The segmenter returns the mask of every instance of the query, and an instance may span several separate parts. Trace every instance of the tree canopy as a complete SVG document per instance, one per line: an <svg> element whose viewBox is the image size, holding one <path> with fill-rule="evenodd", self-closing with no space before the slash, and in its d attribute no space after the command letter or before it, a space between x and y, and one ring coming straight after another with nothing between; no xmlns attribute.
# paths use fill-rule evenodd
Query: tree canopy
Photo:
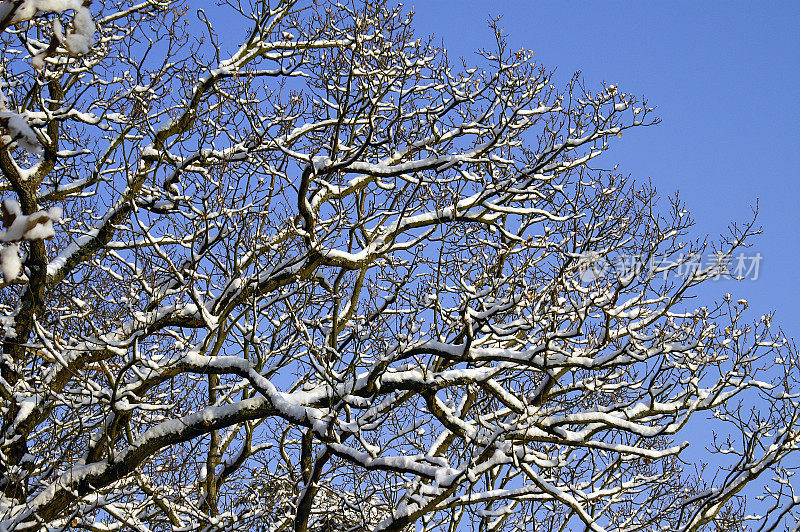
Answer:
<svg viewBox="0 0 800 532"><path fill-rule="evenodd" d="M625 531L772 530L796 523L789 454L798 448L798 363L794 348L771 324L770 313L749 323L745 300L695 301L698 286L723 275L741 277L747 272L730 267L758 230L754 221L734 225L717 241L693 239L691 217L677 197L659 197L652 185L621 174L605 152L629 130L658 123L648 103L620 86L587 83L577 76L560 86L529 50L512 50L496 26L493 43L468 64L414 31L412 14L391 2L227 1L213 7L161 0L7 0L0 3L0 160L2 204L0 317L2 326L0 476L0 530L261 530L265 531L546 530ZM712 415L723 436L708 443L720 461L706 470L687 459L686 424ZM230 28L248 28L234 47ZM744 493L763 494L748 507Z"/></svg>

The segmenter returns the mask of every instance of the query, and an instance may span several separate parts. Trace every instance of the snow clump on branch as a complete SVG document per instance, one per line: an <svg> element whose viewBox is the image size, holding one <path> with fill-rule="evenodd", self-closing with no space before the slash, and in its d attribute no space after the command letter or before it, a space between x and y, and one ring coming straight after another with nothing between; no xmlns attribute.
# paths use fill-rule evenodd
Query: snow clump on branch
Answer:
<svg viewBox="0 0 800 532"><path fill-rule="evenodd" d="M0 29L34 18L37 14L51 12L59 13L70 10L74 11L72 32L65 36L60 20L56 17L53 21L53 35L56 41L64 46L71 55L78 56L86 55L93 43L96 29L89 7L90 2L82 0L28 0L21 3L6 1L0 2ZM31 153L37 154L42 151L37 137L24 116L9 109L6 97L0 89L0 124L8 133L0 135L0 145L7 145L16 142L19 147ZM32 66L38 70L43 69L45 57L55 50L49 46L36 54L31 60Z"/></svg>
<svg viewBox="0 0 800 532"><path fill-rule="evenodd" d="M22 214L18 203L11 199L5 199L0 206L2 213L2 221L5 231L0 231L0 242L8 242L12 244L0 249L0 267L6 284L15 281L19 275L22 266L19 254L19 242L25 240L29 241L49 239L55 235L53 224L61 218L62 208L57 206L45 211L40 211L30 215Z"/></svg>

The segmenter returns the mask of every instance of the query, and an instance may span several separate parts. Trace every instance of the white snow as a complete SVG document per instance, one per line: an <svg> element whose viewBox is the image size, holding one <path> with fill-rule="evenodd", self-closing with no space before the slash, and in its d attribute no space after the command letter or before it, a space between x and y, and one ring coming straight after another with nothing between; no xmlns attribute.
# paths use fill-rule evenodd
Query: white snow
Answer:
<svg viewBox="0 0 800 532"><path fill-rule="evenodd" d="M315 172L319 172L329 165L330 165L331 161L330 157L324 156L316 156L312 158L312 164Z"/></svg>
<svg viewBox="0 0 800 532"><path fill-rule="evenodd" d="M76 13L89 10L83 6L83 0L24 0L17 8L11 21L12 24L31 19L39 13L48 12L62 12L72 10ZM3 1L0 5L0 14L7 14L13 7L14 2L8 1Z"/></svg>
<svg viewBox="0 0 800 532"><path fill-rule="evenodd" d="M90 48L93 43L93 36L96 30L96 27L91 17L91 14L88 8L82 7L76 11L73 20L73 26L74 32L66 37L64 41L64 45L72 54L79 55L84 55L88 53Z"/></svg>
<svg viewBox="0 0 800 532"><path fill-rule="evenodd" d="M22 115L2 108L5 106L0 105L0 124L4 125L9 134L0 135L2 144L8 144L14 141L21 148L31 153L37 154L41 152L41 147L35 133Z"/></svg>
<svg viewBox="0 0 800 532"><path fill-rule="evenodd" d="M96 26L92 18L90 8L85 6L83 0L26 0L14 8L14 2L4 1L0 3L0 19L4 19L13 9L14 14L10 22L14 24L32 19L41 13L53 12L60 13L67 11L73 11L72 32L65 35L60 21L56 18L53 22L53 36L73 55L80 56L88 53L94 41ZM39 53L31 59L32 66L37 69L42 69L44 65L45 53Z"/></svg>
<svg viewBox="0 0 800 532"><path fill-rule="evenodd" d="M5 231L0 231L0 242L18 242L22 240L37 240L51 238L54 234L53 223L59 220L62 214L62 209L59 207L54 207L46 211L40 211L30 215L23 215L17 202L12 199L6 199L3 203L3 208L14 220Z"/></svg>
<svg viewBox="0 0 800 532"><path fill-rule="evenodd" d="M27 240L47 239L54 236L53 221L48 219L43 223L38 223L32 228L25 232L24 237Z"/></svg>
<svg viewBox="0 0 800 532"><path fill-rule="evenodd" d="M3 276L6 282L12 282L18 277L22 266L19 256L19 246L16 244L11 244L0 248L0 269L2 270Z"/></svg>

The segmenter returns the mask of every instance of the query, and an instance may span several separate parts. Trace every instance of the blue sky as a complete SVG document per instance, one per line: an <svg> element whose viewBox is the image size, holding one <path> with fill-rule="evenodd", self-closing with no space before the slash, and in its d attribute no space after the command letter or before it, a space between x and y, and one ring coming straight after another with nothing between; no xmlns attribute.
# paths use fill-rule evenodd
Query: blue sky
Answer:
<svg viewBox="0 0 800 532"><path fill-rule="evenodd" d="M747 221L757 200L763 234L753 241L752 251L763 254L758 281L716 281L697 294L703 299L717 299L727 292L748 300L753 319L774 309L774 324L781 326L787 337L800 339L800 248L800 132L800 2L593 2L433 0L414 5L416 26L422 34L434 34L452 54L470 59L475 49L493 44L486 21L490 15L504 15L500 23L514 48L532 49L538 62L557 71L557 78L563 82L579 69L589 88L599 88L604 81L618 85L621 90L646 97L663 122L658 126L631 131L605 154L606 160L621 164L619 170L640 179L651 178L663 197L678 191L696 220L696 236L718 237L732 221ZM683 457L716 461L702 450L709 440L709 424L697 418L677 437L694 442ZM761 491L755 486L750 495Z"/></svg>
<svg viewBox="0 0 800 532"><path fill-rule="evenodd" d="M486 22L490 15L503 15L501 23L513 46L532 49L539 63L557 70L557 78L564 80L580 69L588 87L599 88L604 81L618 85L622 90L646 97L663 122L658 126L631 131L606 154L606 161L620 162L620 170L640 179L651 178L664 197L678 191L697 221L696 234L717 237L731 221L747 221L758 198L760 210L758 221L765 233L753 242L763 257L758 281L716 283L703 292L703 297L717 297L726 291L748 300L754 316L775 309L775 323L782 325L787 335L800 338L800 316L795 308L800 297L800 254L797 233L800 228L800 133L800 3L784 2L591 2L433 0L414 4L416 26L421 34L433 34L455 56L471 57L475 49L493 44Z"/></svg>

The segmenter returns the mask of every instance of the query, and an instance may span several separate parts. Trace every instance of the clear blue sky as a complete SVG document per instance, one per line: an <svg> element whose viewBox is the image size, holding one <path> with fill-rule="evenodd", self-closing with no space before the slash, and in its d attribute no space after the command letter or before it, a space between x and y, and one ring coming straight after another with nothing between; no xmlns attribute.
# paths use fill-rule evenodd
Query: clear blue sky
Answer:
<svg viewBox="0 0 800 532"><path fill-rule="evenodd" d="M718 237L732 220L746 221L757 198L763 234L754 241L754 249L763 255L758 281L710 283L698 296L715 299L727 292L749 301L752 318L774 309L774 323L800 342L800 237L800 52L800 2L621 2L563 2L526 0L431 0L414 4L416 26L421 33L434 34L452 54L469 58L478 47L491 47L491 35L486 23L489 15L504 15L501 24L514 48L532 49L538 62L556 71L563 82L580 69L588 87L600 87L603 81L617 85L624 91L646 97L663 122L657 126L632 131L606 153L607 161L620 162L620 170L641 179L651 178L664 197L678 191L697 221L696 235ZM709 424L697 418L677 437L694 442L683 456L691 460L715 460L702 449L709 441ZM747 490L751 495L761 493L756 487Z"/></svg>
<svg viewBox="0 0 800 532"><path fill-rule="evenodd" d="M413 3L416 26L422 34L434 34L452 54L469 59L475 49L493 44L486 22L490 15L503 15L502 24L513 46L531 49L541 64L556 69L560 80L580 69L589 87L599 87L603 81L617 84L622 90L646 97L663 121L660 126L632 131L606 153L607 160L621 163L620 170L642 179L650 177L664 196L678 190L697 221L697 235L718 236L732 220L746 221L757 198L760 206L759 222L765 233L754 242L763 256L759 281L721 282L704 292L704 297L730 292L748 300L755 317L773 308L776 312L775 323L783 326L787 336L800 337L800 315L796 310L800 295L800 253L797 233L800 228L800 48L800 2L587 2L451 0L431 0Z"/></svg>

